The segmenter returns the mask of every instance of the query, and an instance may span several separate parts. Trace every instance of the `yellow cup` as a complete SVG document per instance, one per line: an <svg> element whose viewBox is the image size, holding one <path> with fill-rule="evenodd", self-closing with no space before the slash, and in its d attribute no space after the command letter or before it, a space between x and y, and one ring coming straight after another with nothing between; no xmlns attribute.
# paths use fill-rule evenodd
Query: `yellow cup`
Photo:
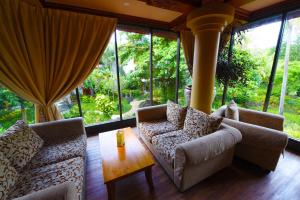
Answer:
<svg viewBox="0 0 300 200"><path fill-rule="evenodd" d="M124 132L123 130L118 130L116 134L117 140L117 146L119 147L123 147L125 145L125 141Z"/></svg>

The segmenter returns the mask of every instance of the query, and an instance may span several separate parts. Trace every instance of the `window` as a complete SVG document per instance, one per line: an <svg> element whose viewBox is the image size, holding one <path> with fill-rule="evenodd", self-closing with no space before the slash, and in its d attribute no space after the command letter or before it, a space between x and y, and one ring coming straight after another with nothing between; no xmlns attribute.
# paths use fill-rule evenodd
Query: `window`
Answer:
<svg viewBox="0 0 300 200"><path fill-rule="evenodd" d="M116 67L115 55L114 44L114 34L113 34L105 51L98 66L96 66L92 73L88 77L83 83L83 84L79 86L81 103L82 110L85 124L89 125L111 120L117 120L120 118L119 111L117 80Z"/></svg>
<svg viewBox="0 0 300 200"><path fill-rule="evenodd" d="M66 119L71 118L78 117L80 116L79 111L78 104L76 96L76 92L74 89L70 94L62 98L58 101L55 104L60 112L61 112L62 116Z"/></svg>
<svg viewBox="0 0 300 200"><path fill-rule="evenodd" d="M120 82L121 87L122 103L122 115L123 119L131 118L135 116L135 111L140 107L150 106L150 53L150 34L140 34L138 33L121 31L117 31L119 64Z"/></svg>
<svg viewBox="0 0 300 200"><path fill-rule="evenodd" d="M176 63L177 47L176 34L173 40L165 37L153 36L153 104L163 104L170 100L175 101L176 87Z"/></svg>
<svg viewBox="0 0 300 200"><path fill-rule="evenodd" d="M242 107L248 108L256 110L262 111L268 85L270 74L272 67L278 36L281 23L280 21L276 21L246 30L242 32L241 31L241 35L237 36L235 44L233 50L233 62L239 62L236 64L240 65L245 66L242 76L245 77L244 81L240 81L241 83L228 88L227 101L233 99Z"/></svg>
<svg viewBox="0 0 300 200"><path fill-rule="evenodd" d="M11 126L18 120L22 119L26 122L30 124L35 122L34 111L34 105L31 103L19 97L8 89L1 85L0 86L0 134L1 134Z"/></svg>
<svg viewBox="0 0 300 200"><path fill-rule="evenodd" d="M268 112L284 115L285 119L284 126L284 131L288 133L290 137L300 139L300 72L300 11L296 11L289 14L284 28L284 32L283 39L276 72L272 93L270 100L270 104L268 110Z"/></svg>

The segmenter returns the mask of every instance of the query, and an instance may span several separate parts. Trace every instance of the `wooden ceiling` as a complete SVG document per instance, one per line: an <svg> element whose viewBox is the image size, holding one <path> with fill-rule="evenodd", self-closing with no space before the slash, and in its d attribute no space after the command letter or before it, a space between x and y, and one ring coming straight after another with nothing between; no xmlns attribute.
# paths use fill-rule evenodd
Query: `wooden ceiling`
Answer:
<svg viewBox="0 0 300 200"><path fill-rule="evenodd" d="M188 13L192 10L203 5L215 2L222 2L230 4L236 8L235 18L246 21L252 21L257 19L267 17L282 12L282 11L300 8L300 0L41 0L42 4L46 7L69 10L105 16L118 18L119 22L125 24L141 25L143 26L163 29L174 30L176 31L183 28L186 28L185 24Z"/></svg>

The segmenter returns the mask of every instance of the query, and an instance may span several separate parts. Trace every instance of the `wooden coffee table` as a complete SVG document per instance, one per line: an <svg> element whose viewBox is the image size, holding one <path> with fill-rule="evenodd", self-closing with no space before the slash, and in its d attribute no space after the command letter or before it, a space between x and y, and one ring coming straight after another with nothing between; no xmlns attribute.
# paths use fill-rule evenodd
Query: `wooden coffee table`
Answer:
<svg viewBox="0 0 300 200"><path fill-rule="evenodd" d="M108 199L115 199L115 182L130 175L143 171L145 172L146 179L149 185L150 189L153 189L152 176L152 167L155 163L153 158L150 152L144 147L135 134L131 128L124 128L125 140L125 147L117 147L116 134L117 130L101 133L99 134L100 148L101 153L103 174L104 182L106 185L108 193Z"/></svg>

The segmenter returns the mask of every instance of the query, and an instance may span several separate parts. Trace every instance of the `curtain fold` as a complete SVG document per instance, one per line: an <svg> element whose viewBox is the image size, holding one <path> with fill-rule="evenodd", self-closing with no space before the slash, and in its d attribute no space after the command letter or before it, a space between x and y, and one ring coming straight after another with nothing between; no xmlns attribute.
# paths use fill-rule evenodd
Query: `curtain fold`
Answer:
<svg viewBox="0 0 300 200"><path fill-rule="evenodd" d="M62 118L60 113L54 104L59 99L68 94L84 81L98 63L109 41L110 37L116 26L116 19L70 12L66 11L43 8L36 3L29 2L29 0L24 1L10 0L0 0L0 7L0 83L14 92L19 96L35 104L36 112L36 122L50 121Z"/></svg>
<svg viewBox="0 0 300 200"><path fill-rule="evenodd" d="M180 33L181 41L183 49L186 62L189 71L191 76L192 76L193 65L194 49L194 36L192 32L187 30L181 30Z"/></svg>

